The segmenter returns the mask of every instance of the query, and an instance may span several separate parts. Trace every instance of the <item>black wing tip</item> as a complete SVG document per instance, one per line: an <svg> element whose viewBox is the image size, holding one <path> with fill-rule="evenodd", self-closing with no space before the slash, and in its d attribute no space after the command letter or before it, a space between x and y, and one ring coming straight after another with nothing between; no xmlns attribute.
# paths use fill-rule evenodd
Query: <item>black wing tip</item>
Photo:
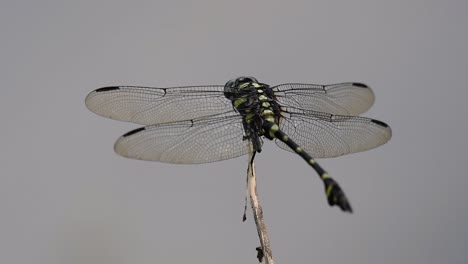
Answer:
<svg viewBox="0 0 468 264"><path fill-rule="evenodd" d="M381 121L375 119L371 119L371 122L386 128L389 127L387 124Z"/></svg>
<svg viewBox="0 0 468 264"><path fill-rule="evenodd" d="M105 87L99 88L95 90L96 93L101 92L105 92L109 91L118 90L121 88L117 86L108 86L110 87Z"/></svg>
<svg viewBox="0 0 468 264"><path fill-rule="evenodd" d="M142 128L135 129L126 133L123 135L121 136L124 138L137 133L142 131L145 130L145 127L140 127Z"/></svg>
<svg viewBox="0 0 468 264"><path fill-rule="evenodd" d="M356 82L352 83L353 86L364 88L369 88L369 86L365 85L367 84Z"/></svg>

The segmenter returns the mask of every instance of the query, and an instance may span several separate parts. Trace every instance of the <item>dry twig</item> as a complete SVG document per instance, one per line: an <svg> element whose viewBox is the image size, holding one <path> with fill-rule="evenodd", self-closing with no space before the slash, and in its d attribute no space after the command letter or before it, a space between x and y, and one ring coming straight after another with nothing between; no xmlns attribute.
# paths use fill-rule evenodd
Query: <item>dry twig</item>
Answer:
<svg viewBox="0 0 468 264"><path fill-rule="evenodd" d="M247 187L250 198L252 210L253 210L254 219L256 224L261 246L257 248L257 257L261 263L264 256L265 259L265 264L274 264L268 236L265 223L264 223L262 207L261 207L258 196L256 186L256 180L254 160L255 152L251 143L249 157L249 161L247 177ZM245 211L244 213L244 222L245 220Z"/></svg>

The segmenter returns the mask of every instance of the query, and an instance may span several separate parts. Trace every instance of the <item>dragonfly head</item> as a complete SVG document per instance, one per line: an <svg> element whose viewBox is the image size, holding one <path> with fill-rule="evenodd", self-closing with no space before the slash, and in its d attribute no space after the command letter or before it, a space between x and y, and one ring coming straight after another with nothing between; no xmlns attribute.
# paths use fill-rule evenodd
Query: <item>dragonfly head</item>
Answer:
<svg viewBox="0 0 468 264"><path fill-rule="evenodd" d="M225 87L235 88L239 88L242 84L251 83L258 83L257 79L253 77L237 77L239 78L233 79L229 81L225 84Z"/></svg>
<svg viewBox="0 0 468 264"><path fill-rule="evenodd" d="M224 93L227 98L231 98L233 95L238 93L242 88L249 87L251 83L258 83L257 79L253 77L239 77L231 80L226 83L224 89Z"/></svg>

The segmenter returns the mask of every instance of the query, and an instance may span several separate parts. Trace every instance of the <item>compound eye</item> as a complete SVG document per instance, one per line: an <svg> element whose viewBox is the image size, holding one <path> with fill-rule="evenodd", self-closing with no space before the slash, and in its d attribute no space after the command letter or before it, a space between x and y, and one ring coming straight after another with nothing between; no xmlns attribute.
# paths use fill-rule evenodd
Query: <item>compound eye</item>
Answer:
<svg viewBox="0 0 468 264"><path fill-rule="evenodd" d="M253 82L253 79L249 77L242 77L240 78L239 79L239 83L244 83Z"/></svg>
<svg viewBox="0 0 468 264"><path fill-rule="evenodd" d="M251 76L247 77L246 78L250 81L248 82L258 83L257 79L253 77L249 77Z"/></svg>
<svg viewBox="0 0 468 264"><path fill-rule="evenodd" d="M228 81L225 85L227 87L234 87L235 81L236 80L232 80Z"/></svg>
<svg viewBox="0 0 468 264"><path fill-rule="evenodd" d="M225 86L230 87L237 87L245 83L258 83L258 81L253 77L238 77L238 78L228 81Z"/></svg>

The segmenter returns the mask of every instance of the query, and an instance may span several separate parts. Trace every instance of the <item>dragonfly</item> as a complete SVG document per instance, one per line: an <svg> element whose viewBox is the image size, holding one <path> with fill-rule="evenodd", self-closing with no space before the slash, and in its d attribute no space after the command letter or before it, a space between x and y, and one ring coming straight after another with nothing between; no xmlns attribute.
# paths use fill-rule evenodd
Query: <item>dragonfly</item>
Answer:
<svg viewBox="0 0 468 264"><path fill-rule="evenodd" d="M279 148L298 154L317 173L324 186L328 204L332 206L337 206L344 212L352 212L352 208L348 199L339 184L317 163L316 158L330 158L373 149L387 142L392 136L391 128L384 122L374 119L359 116L373 105L375 97L372 89L363 83L351 82L324 85L297 83L288 83L272 86L259 82L255 77L240 77L229 81L224 85L187 86L164 88L133 86L110 86L97 89L88 94L85 100L87 108L98 115L112 119L144 125L123 135L114 144L114 151L121 156L133 159L179 164L196 164L214 162L238 157L249 153L253 147L252 163L255 153L261 153L264 140L274 141Z"/></svg>

